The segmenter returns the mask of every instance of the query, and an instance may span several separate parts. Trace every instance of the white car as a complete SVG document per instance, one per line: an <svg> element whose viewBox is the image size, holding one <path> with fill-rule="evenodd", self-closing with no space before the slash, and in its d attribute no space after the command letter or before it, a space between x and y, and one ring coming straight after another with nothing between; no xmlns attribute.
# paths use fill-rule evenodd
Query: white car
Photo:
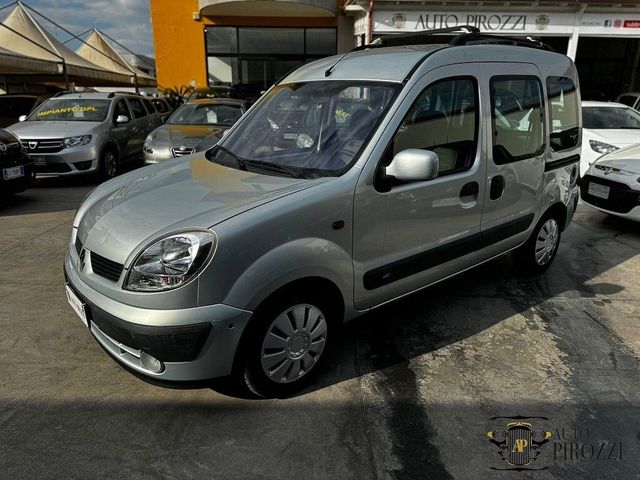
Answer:
<svg viewBox="0 0 640 480"><path fill-rule="evenodd" d="M640 145L633 145L605 155L596 160L590 167L580 182L582 200L590 206L607 214L631 219L640 222Z"/></svg>
<svg viewBox="0 0 640 480"><path fill-rule="evenodd" d="M601 156L612 152L620 148L640 143L640 113L623 104L612 102L582 101L583 133L580 166L580 175L584 176L590 165Z"/></svg>

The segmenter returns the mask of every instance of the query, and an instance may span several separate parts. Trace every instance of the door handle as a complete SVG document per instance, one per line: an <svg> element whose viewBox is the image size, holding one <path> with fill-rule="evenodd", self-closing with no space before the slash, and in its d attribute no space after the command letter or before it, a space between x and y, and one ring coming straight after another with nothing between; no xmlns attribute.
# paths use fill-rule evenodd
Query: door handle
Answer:
<svg viewBox="0 0 640 480"><path fill-rule="evenodd" d="M495 200L501 197L503 193L505 184L504 177L499 174L491 179L490 188L490 199Z"/></svg>
<svg viewBox="0 0 640 480"><path fill-rule="evenodd" d="M463 186L460 192L460 197L477 196L479 192L479 185L477 182L473 181L468 183Z"/></svg>

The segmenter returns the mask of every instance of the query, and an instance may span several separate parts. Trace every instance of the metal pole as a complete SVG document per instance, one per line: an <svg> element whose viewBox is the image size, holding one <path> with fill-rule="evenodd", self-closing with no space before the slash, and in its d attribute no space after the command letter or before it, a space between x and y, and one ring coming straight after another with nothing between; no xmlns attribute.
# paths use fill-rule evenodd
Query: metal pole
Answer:
<svg viewBox="0 0 640 480"><path fill-rule="evenodd" d="M66 61L63 58L62 62L63 68L63 72L65 84L65 90L69 90L70 88L70 84L67 69Z"/></svg>

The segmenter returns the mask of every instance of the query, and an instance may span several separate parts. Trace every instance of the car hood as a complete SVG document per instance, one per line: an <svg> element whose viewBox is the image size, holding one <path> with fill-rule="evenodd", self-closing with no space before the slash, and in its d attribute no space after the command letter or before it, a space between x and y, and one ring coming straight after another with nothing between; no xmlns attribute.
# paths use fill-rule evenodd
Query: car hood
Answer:
<svg viewBox="0 0 640 480"><path fill-rule="evenodd" d="M29 139L33 138L44 139L54 139L90 134L102 123L98 122L70 121L72 122L62 121L27 121L14 124L6 128L22 139Z"/></svg>
<svg viewBox="0 0 640 480"><path fill-rule="evenodd" d="M626 147L624 146L640 143L640 129L584 129L589 135L593 139L620 147Z"/></svg>
<svg viewBox="0 0 640 480"><path fill-rule="evenodd" d="M177 148L184 145L189 148L195 148L204 141L212 141L211 145L215 144L222 137L222 132L231 127L219 125L163 125L156 130L154 136L157 143L166 143L169 148L173 147Z"/></svg>
<svg viewBox="0 0 640 480"><path fill-rule="evenodd" d="M170 232L186 228L208 228L249 209L312 186L327 179L310 180L273 176L238 170L210 162L202 154L187 161L182 158L134 171L99 186L85 201L77 213L74 225L78 227L78 236L88 249L114 261L124 264L131 253L139 246Z"/></svg>

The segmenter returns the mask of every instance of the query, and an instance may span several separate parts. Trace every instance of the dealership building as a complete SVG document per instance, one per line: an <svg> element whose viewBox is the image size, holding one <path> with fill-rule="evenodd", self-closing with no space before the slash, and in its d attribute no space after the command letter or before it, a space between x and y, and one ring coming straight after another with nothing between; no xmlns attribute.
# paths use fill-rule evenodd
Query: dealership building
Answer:
<svg viewBox="0 0 640 480"><path fill-rule="evenodd" d="M291 69L304 63L325 56L344 52L378 37L471 24L490 34L540 39L561 53L565 53L576 61L584 97L596 99L612 99L621 92L640 90L640 3L624 2L529 2L453 1L439 2L404 0L396 1L334 0L193 0L176 2L172 0L150 0L155 45L158 85L164 88L187 86L237 85L262 91ZM438 35L426 41L436 43L448 42L447 36Z"/></svg>

